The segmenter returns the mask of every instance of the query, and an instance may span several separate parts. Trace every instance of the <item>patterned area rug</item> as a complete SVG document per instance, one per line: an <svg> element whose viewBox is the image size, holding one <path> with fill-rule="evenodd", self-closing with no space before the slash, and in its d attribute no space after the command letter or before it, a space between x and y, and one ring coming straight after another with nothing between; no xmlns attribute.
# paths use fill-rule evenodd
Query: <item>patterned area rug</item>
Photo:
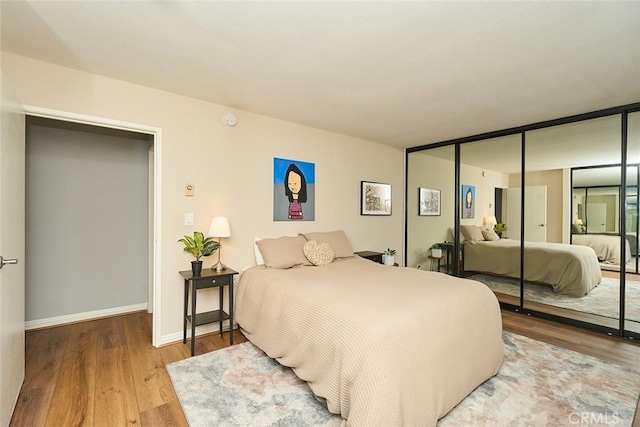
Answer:
<svg viewBox="0 0 640 427"><path fill-rule="evenodd" d="M504 332L505 360L498 374L480 386L448 414L437 423L441 427L449 427L466 425L483 426L541 426L582 425L604 425L631 426L640 387L640 372L522 336ZM191 427L222 426L339 426L342 418L328 412L324 400L315 398L305 382L298 379L291 369L283 367L247 341L241 344L167 365L167 369L187 419Z"/></svg>
<svg viewBox="0 0 640 427"><path fill-rule="evenodd" d="M598 315L619 319L619 283L618 279L603 278L600 284L590 291L586 296L578 298L555 293L550 286L525 282L525 300ZM495 292L518 297L520 296L519 279L492 276L483 274L477 274L468 278L484 283ZM640 282L626 281L626 318L631 321L640 322Z"/></svg>

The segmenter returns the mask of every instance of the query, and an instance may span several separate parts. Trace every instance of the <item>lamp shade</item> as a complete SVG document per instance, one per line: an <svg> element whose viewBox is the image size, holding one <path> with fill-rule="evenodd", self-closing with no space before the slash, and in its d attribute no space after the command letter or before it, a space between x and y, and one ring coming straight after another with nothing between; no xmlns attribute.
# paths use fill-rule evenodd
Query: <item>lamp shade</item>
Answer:
<svg viewBox="0 0 640 427"><path fill-rule="evenodd" d="M497 220L495 216L485 216L483 221L484 225L495 225L497 224Z"/></svg>
<svg viewBox="0 0 640 427"><path fill-rule="evenodd" d="M231 236L229 224L227 218L222 216L216 216L212 218L210 228L208 234L209 237L229 237Z"/></svg>

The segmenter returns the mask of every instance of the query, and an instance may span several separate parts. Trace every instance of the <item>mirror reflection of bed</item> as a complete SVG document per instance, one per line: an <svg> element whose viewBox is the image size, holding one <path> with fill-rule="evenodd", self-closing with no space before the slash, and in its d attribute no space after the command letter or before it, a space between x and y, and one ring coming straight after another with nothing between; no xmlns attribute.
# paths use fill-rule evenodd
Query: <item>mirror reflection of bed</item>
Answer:
<svg viewBox="0 0 640 427"><path fill-rule="evenodd" d="M629 140L623 187L621 162L621 115L613 115L524 132L525 152L521 153L521 134L516 134L460 144L460 185L474 185L476 190L474 218L460 218L461 231L466 226L484 227L487 218L495 218L509 225L505 241L472 243L461 234L459 240L462 251L459 275L483 282L494 291L502 303L520 307L520 235L524 233L524 282L522 307L598 326L615 329L620 328L620 270L623 262L625 273L625 329L640 334L640 283L638 249L638 192L640 153L640 113L629 114ZM425 185L438 179L453 183L453 147L444 146L433 150L410 153L407 175L418 185ZM408 219L408 248L415 236L415 260L431 245L451 239L453 217L449 217L439 226L427 230L426 221ZM453 202L456 189L442 185L443 214L447 201ZM430 176L428 171L413 170L419 164L411 156L422 157L420 165L438 169L438 176ZM491 244L495 253L478 258L477 253ZM567 255L577 249L583 261L567 261ZM445 156L451 165L447 180L442 178ZM586 289L582 295L565 291L573 287ZM536 262L535 251L549 253ZM584 282L580 285L563 285L565 281ZM532 200L534 190L544 196ZM461 215L450 208L450 215ZM524 192L524 211L520 208ZM524 178L521 170L524 155ZM432 155L433 161L424 160ZM522 218L524 230L520 229Z"/></svg>

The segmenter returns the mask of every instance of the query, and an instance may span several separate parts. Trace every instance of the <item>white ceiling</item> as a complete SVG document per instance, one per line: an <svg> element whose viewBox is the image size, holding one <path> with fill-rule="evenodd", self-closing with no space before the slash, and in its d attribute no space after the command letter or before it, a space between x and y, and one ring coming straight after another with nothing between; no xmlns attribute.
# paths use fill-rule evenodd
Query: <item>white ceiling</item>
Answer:
<svg viewBox="0 0 640 427"><path fill-rule="evenodd" d="M2 49L12 53L319 128L399 147L415 146L640 101L640 2L300 2L192 2L159 0L140 2L2 1Z"/></svg>

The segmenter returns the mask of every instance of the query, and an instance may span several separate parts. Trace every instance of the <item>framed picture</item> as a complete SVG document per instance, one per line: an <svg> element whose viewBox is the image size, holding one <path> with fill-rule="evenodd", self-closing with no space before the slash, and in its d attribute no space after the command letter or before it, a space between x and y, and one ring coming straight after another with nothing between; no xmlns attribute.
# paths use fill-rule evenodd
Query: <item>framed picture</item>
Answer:
<svg viewBox="0 0 640 427"><path fill-rule="evenodd" d="M467 185L462 185L461 198L461 219L473 219L475 216L475 186Z"/></svg>
<svg viewBox="0 0 640 427"><path fill-rule="evenodd" d="M420 187L418 197L419 195L418 214L420 216L441 216L441 194L440 190L428 188L424 188Z"/></svg>
<svg viewBox="0 0 640 427"><path fill-rule="evenodd" d="M278 158L274 158L273 169L274 200L273 205L273 217L274 221L315 221L315 164L303 161Z"/></svg>
<svg viewBox="0 0 640 427"><path fill-rule="evenodd" d="M361 215L386 215L390 216L392 212L391 184L377 183L378 182L361 181Z"/></svg>

